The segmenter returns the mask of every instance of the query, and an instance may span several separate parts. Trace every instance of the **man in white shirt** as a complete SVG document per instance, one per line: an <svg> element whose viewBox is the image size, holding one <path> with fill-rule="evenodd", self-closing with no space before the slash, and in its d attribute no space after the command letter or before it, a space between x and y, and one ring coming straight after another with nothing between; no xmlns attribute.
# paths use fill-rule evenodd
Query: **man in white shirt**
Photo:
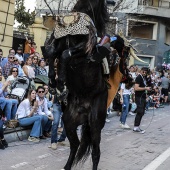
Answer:
<svg viewBox="0 0 170 170"><path fill-rule="evenodd" d="M52 115L51 111L48 110L47 99L45 97L45 90L43 86L39 86L37 89L37 95L36 99L38 102L39 107L37 111L37 114L42 115L43 123L43 135L46 137L50 137L49 132L51 129L53 117L53 113Z"/></svg>

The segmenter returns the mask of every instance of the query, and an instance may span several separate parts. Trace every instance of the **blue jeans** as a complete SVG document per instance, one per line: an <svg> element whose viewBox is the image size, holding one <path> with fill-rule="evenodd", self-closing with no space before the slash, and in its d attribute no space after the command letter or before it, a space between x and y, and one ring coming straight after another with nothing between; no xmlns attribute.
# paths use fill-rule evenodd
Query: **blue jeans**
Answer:
<svg viewBox="0 0 170 170"><path fill-rule="evenodd" d="M125 124L129 109L130 95L126 94L127 95L123 95L123 100L122 109L122 113L120 117L120 122L123 124Z"/></svg>
<svg viewBox="0 0 170 170"><path fill-rule="evenodd" d="M53 113L54 119L52 127L51 144L52 143L57 143L58 139L58 135L57 132L60 119L62 115L61 105L57 102L58 103L54 103L53 106ZM64 141L66 137L64 136L65 132L62 133L64 133L63 136L61 135L62 138L64 138Z"/></svg>
<svg viewBox="0 0 170 170"><path fill-rule="evenodd" d="M6 100L3 99L5 98L0 98L0 106L2 110L3 111L6 105Z"/></svg>
<svg viewBox="0 0 170 170"><path fill-rule="evenodd" d="M31 55L28 53L24 53L24 62L26 62L27 58Z"/></svg>
<svg viewBox="0 0 170 170"><path fill-rule="evenodd" d="M48 119L49 118L45 115L41 115L42 122L42 126L43 132L46 131L44 132L49 132L50 129L52 125L52 121Z"/></svg>
<svg viewBox="0 0 170 170"><path fill-rule="evenodd" d="M23 118L18 119L19 121L20 126L26 126L33 125L30 135L30 136L34 137L38 137L42 136L42 116L36 115L35 116Z"/></svg>
<svg viewBox="0 0 170 170"><path fill-rule="evenodd" d="M1 99L0 98L1 102L5 102L1 105L2 110L5 104L5 111L4 109L5 115L7 118L7 120L15 119L15 115L17 110L18 100L14 99L10 99L2 98Z"/></svg>

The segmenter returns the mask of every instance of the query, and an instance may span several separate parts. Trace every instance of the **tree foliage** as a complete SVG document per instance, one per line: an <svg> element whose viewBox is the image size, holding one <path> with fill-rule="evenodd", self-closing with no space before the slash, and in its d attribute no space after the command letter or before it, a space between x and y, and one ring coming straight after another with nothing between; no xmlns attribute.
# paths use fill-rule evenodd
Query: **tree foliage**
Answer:
<svg viewBox="0 0 170 170"><path fill-rule="evenodd" d="M27 10L26 12L26 7L24 5L24 0L16 0L15 5L15 12L14 16L16 21L22 25L17 26L19 27L18 28L24 29L28 28L28 26L33 24L35 19L35 10L32 12L29 11L31 10Z"/></svg>

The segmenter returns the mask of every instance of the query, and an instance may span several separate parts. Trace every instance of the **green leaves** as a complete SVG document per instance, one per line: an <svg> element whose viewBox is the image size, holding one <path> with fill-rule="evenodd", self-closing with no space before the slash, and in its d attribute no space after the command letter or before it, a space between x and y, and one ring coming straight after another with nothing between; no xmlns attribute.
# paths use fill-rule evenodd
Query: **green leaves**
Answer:
<svg viewBox="0 0 170 170"><path fill-rule="evenodd" d="M24 0L18 0L14 3L16 4L15 12L14 16L17 22L21 24L21 25L17 27L23 29L29 28L28 27L28 26L33 24L34 22L35 17L36 13L35 15L35 10L32 12L29 11L31 10L27 10L26 12L26 9L24 5Z"/></svg>

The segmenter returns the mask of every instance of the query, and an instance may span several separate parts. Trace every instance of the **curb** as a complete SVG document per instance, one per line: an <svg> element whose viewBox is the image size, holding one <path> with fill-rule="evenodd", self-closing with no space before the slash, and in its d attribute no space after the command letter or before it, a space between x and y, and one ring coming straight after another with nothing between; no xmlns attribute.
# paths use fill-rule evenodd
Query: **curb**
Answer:
<svg viewBox="0 0 170 170"><path fill-rule="evenodd" d="M21 138L23 140L28 139L29 135L31 130L29 129L22 129L22 131L18 128L16 128L16 131L14 129L6 130L5 129L4 136L5 138L8 143L19 141L20 141ZM117 112L116 111L112 111L108 116L108 118L113 118L111 117L117 116ZM17 133L15 132L17 131ZM17 135L18 132L18 136ZM19 136L19 138L17 137Z"/></svg>
<svg viewBox="0 0 170 170"><path fill-rule="evenodd" d="M19 139L23 140L27 139L29 136L31 130L29 129L23 129L22 131L20 130L15 130L17 131L12 130L11 132L7 133L5 131L4 136L5 138L8 143L19 141L21 140Z"/></svg>

